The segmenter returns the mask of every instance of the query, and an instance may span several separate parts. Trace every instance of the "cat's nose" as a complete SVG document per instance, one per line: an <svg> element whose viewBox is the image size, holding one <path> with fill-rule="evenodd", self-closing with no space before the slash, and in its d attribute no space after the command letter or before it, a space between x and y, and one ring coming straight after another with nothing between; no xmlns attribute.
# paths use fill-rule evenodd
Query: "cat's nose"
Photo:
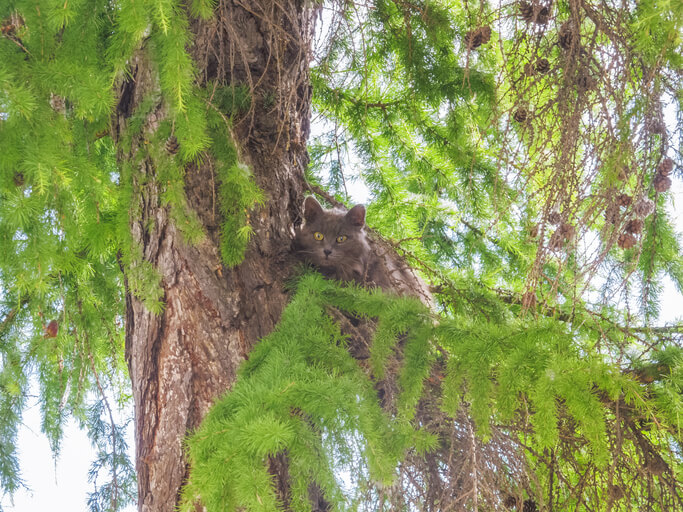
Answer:
<svg viewBox="0 0 683 512"><path fill-rule="evenodd" d="M329 257L330 253L331 255L332 250L330 249L324 249L324 253L326 257Z"/></svg>

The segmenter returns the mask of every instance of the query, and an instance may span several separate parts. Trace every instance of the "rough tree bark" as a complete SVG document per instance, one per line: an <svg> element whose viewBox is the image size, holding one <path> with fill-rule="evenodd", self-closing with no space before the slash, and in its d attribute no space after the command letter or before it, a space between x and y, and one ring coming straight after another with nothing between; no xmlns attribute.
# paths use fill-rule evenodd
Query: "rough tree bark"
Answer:
<svg viewBox="0 0 683 512"><path fill-rule="evenodd" d="M297 223L304 185L303 172L308 160L305 148L310 111L309 60L314 13L305 1L219 0L213 20L191 22L195 45L190 49L196 61L201 82L216 80L225 84L246 84L252 91L252 110L235 124L233 135L243 162L249 165L265 197L265 205L250 215L254 234L243 263L234 269L221 268L218 246L217 185L210 163L186 169L186 191L190 205L198 213L208 237L197 247L186 246L160 199L160 185L156 179L156 162L149 156L134 163L133 184L137 207L131 209L130 228L134 241L142 247L145 260L152 263L161 273L165 309L159 317L147 311L139 299L127 291L126 352L134 396L136 452L140 511L160 512L173 511L187 470L182 451L185 434L198 425L215 398L232 385L238 365L249 353L254 343L274 328L287 301L282 282L289 275L292 226ZM159 90L159 77L143 44L132 61L132 76L121 85L114 132L120 136L124 133L130 118L143 99ZM118 154L121 161L133 162L147 138L168 115L162 102L145 119L143 134L133 140L132 151Z"/></svg>

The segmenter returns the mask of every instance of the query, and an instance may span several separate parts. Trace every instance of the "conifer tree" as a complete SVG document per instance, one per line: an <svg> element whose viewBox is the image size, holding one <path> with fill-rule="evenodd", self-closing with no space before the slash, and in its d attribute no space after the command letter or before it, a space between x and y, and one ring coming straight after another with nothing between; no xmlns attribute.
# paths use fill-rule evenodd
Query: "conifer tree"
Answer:
<svg viewBox="0 0 683 512"><path fill-rule="evenodd" d="M89 499L90 509L116 511L135 501L140 511L205 510L674 510L682 507L683 325L657 325L662 280L669 279L683 292L683 257L669 202L672 182L680 179L680 87L682 6L674 2L609 3L596 0L457 2L428 0L356 2L205 0L4 0L0 9L0 484L10 495L22 485L15 440L32 385L39 387L43 430L57 456L66 418L73 417L87 430L98 452L91 471L99 486ZM305 194L313 194L330 206L351 206L351 182L360 182L369 190L368 219L374 248L420 272L435 296L429 306L410 296L329 281L301 265L291 249ZM120 411L133 402L136 461L129 458Z"/></svg>

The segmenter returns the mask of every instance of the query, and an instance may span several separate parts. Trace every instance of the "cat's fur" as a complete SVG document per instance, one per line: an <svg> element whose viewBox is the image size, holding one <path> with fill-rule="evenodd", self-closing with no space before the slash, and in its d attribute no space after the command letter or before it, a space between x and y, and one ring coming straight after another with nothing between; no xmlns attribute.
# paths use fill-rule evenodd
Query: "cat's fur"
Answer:
<svg viewBox="0 0 683 512"><path fill-rule="evenodd" d="M304 200L304 223L296 233L295 245L298 253L305 261L315 266L326 277L342 281L354 281L360 284L368 284L368 263L371 253L364 228L365 224L365 206L357 205L347 212L337 209L325 210L312 195ZM316 240L315 233L323 234L322 240ZM339 237L347 237L342 243L337 241Z"/></svg>
<svg viewBox="0 0 683 512"><path fill-rule="evenodd" d="M383 247L379 241L369 239L365 231L365 206L356 205L347 212L340 209L324 209L313 196L309 196L305 198L303 211L304 223L296 232L295 247L300 257L317 268L326 277L346 282L353 281L363 286L371 287L376 286L391 292L416 296L426 303L431 303L431 297L424 284L395 254L389 246ZM321 241L315 238L316 233L323 235ZM347 237L343 242L337 241L339 237Z"/></svg>

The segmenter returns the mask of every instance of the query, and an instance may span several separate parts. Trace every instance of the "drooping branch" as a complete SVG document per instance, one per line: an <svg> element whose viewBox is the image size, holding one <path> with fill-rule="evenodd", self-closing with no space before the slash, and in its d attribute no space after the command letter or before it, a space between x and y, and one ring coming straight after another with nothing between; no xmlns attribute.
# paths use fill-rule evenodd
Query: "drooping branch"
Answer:
<svg viewBox="0 0 683 512"><path fill-rule="evenodd" d="M4 319L0 323L0 338L12 327L12 323L16 316L29 301L29 296L24 295L19 301L18 305L9 310Z"/></svg>

